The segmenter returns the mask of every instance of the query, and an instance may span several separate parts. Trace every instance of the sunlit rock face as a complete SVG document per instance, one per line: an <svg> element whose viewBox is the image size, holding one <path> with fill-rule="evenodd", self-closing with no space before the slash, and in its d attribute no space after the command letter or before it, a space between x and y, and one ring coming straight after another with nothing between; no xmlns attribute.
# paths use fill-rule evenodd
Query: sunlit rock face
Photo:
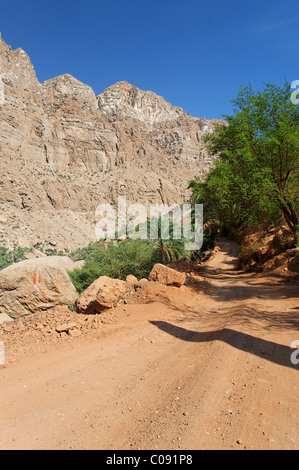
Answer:
<svg viewBox="0 0 299 470"><path fill-rule="evenodd" d="M155 203L173 204L186 202L189 196L187 188L189 180L207 172L213 164L213 160L203 148L202 136L207 132L212 132L215 121L192 117L180 108L175 107L151 91L143 91L126 82L119 82L106 89L97 97L90 87L67 74L40 83L28 55L21 49L14 50L0 37L0 111L0 246L38 246L54 240L56 249L73 248L86 245L95 239L95 208L101 203L117 204L118 196L126 196L128 204L135 202L149 205Z"/></svg>

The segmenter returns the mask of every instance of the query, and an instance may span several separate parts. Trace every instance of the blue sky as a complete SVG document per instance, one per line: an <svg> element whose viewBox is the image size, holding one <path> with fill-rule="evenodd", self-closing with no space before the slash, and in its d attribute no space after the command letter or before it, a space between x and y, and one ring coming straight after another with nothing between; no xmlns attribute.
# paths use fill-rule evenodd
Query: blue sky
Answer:
<svg viewBox="0 0 299 470"><path fill-rule="evenodd" d="M299 10L297 1L255 0L248 2L233 1L167 0L15 0L11 2L1 2L0 17L0 29L3 39L14 48L22 47L29 55L41 82L67 72L81 81L91 86L97 95L109 86L119 81L125 80L142 89L154 91L176 106L197 117L218 118L233 111L230 100L236 97L241 85L246 85L250 82L254 89L262 89L264 83L284 84L284 78L291 82L299 79Z"/></svg>

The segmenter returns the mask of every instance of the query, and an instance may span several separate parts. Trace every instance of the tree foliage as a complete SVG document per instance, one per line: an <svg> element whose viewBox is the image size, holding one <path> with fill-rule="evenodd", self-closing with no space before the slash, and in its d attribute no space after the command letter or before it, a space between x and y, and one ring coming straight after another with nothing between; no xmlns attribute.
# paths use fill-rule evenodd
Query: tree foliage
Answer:
<svg viewBox="0 0 299 470"><path fill-rule="evenodd" d="M283 218L294 234L298 226L299 202L299 108L290 101L290 87L286 82L283 87L267 84L262 92L255 92L250 85L241 89L236 99L232 101L234 114L230 116L224 116L226 123L216 125L214 134L207 134L205 139L206 147L211 155L218 156L215 166L202 181L190 181L189 186L192 191L193 202L204 204L205 219L230 232L242 232L245 228L278 223Z"/></svg>

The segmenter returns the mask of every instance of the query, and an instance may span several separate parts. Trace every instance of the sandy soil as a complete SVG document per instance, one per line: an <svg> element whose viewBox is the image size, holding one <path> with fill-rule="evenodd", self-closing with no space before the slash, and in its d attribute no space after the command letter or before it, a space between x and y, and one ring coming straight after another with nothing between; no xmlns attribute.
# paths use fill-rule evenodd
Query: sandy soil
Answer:
<svg viewBox="0 0 299 470"><path fill-rule="evenodd" d="M0 449L148 449L178 450L210 449L299 449L299 416L297 392L299 385L299 366L291 363L291 343L299 338L299 320L298 281L238 272L233 265L239 247L229 242L221 242L221 249L180 288L169 288L150 284L148 289L139 293L137 303L122 305L96 318L80 318L70 311L67 320L79 321L80 335L72 337L55 334L45 314L34 322L0 332L0 338L6 345L7 363L0 371Z"/></svg>

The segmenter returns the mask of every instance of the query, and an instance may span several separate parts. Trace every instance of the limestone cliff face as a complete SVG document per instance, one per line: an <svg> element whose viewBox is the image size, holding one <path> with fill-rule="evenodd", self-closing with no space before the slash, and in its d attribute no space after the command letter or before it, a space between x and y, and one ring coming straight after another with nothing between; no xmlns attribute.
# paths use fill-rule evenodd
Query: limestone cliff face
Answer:
<svg viewBox="0 0 299 470"><path fill-rule="evenodd" d="M173 106L151 91L143 91L124 81L111 86L97 97L91 88L67 74L39 83L29 57L22 49L13 50L0 37L0 84L4 92L4 102L0 102L0 245L32 246L54 241L57 248L72 248L85 245L95 240L95 208L100 203L107 202L115 204L119 195L127 196L128 203L135 202L146 204L159 203L171 204L185 202L188 195L186 188L189 180L209 170L213 162L202 148L202 135L213 130L213 121L192 117L179 108Z"/></svg>
<svg viewBox="0 0 299 470"><path fill-rule="evenodd" d="M178 120L186 115L182 109L173 106L162 98L151 91L143 91L126 82L120 82L105 90L102 94L98 96L98 103L100 111L112 122L126 120L129 118L134 119L148 126L149 125L153 127L161 125Z"/></svg>

